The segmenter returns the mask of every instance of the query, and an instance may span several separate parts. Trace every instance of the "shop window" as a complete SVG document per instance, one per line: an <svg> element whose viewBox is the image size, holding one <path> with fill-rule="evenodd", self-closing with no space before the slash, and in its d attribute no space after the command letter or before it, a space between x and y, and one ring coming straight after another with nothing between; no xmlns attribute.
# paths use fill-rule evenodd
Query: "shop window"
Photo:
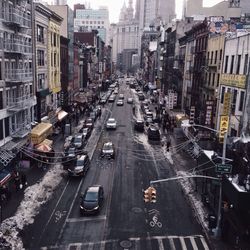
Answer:
<svg viewBox="0 0 250 250"><path fill-rule="evenodd" d="M230 74L233 74L234 64L234 55L232 55L231 60Z"/></svg>
<svg viewBox="0 0 250 250"><path fill-rule="evenodd" d="M39 90L44 89L45 83L45 74L38 74L38 88Z"/></svg>
<svg viewBox="0 0 250 250"><path fill-rule="evenodd" d="M233 91L233 96L232 100L231 109L232 114L235 114L235 110L236 106L237 94L238 92L235 88Z"/></svg>

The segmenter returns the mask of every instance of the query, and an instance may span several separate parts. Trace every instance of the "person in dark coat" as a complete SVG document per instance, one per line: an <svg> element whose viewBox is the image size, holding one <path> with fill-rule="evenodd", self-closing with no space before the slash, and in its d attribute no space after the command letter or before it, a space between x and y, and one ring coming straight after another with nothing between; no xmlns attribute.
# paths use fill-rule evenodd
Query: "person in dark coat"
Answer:
<svg viewBox="0 0 250 250"><path fill-rule="evenodd" d="M22 174L21 176L21 180L22 188L23 188L27 186L27 178L25 174Z"/></svg>

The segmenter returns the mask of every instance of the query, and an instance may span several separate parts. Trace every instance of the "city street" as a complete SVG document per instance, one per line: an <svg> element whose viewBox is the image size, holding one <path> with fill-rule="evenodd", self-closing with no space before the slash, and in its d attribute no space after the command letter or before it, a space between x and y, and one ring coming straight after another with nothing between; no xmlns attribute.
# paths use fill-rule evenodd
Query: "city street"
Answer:
<svg viewBox="0 0 250 250"><path fill-rule="evenodd" d="M117 96L115 103L106 103L101 120L96 121L94 130L85 148L91 159L91 166L85 178L69 178L66 171L61 181L48 202L42 205L39 213L34 219L34 223L25 227L22 233L22 238L25 249L139 249L143 250L158 249L179 249L196 250L209 249L201 227L195 219L192 210L179 185L176 181L159 184L155 185L157 192L157 203L145 203L143 199L143 191L149 186L150 180L168 178L175 175L172 165L165 159L160 142L152 144L148 142L146 133L135 132L133 128L133 122L132 105L126 103L127 97L133 97L136 102L136 116L140 116L139 103L135 91L130 89L125 84L120 87L119 93L125 93L124 106L116 106ZM79 209L81 195L87 187L98 183L104 187L104 204L99 215L81 216ZM103 142L109 139L114 143L116 152L115 159L100 158L100 152ZM108 117L114 117L117 121L117 129L106 131L105 122Z"/></svg>

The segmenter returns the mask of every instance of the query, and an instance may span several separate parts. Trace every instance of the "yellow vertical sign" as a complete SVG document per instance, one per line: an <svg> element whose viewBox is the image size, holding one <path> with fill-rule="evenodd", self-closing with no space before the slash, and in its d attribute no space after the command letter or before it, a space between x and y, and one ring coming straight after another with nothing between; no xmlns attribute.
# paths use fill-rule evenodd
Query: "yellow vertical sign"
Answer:
<svg viewBox="0 0 250 250"><path fill-rule="evenodd" d="M220 120L220 125L219 142L222 143L223 143L224 138L224 134L228 131L229 120L229 116L221 115Z"/></svg>
<svg viewBox="0 0 250 250"><path fill-rule="evenodd" d="M224 95L223 110L222 115L225 116L229 116L230 112L231 100L231 94L230 92L226 92Z"/></svg>

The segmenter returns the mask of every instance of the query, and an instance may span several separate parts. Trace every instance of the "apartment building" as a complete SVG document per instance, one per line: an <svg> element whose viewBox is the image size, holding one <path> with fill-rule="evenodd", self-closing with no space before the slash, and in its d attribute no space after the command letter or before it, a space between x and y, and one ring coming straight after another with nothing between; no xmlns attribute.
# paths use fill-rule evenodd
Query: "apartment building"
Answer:
<svg viewBox="0 0 250 250"><path fill-rule="evenodd" d="M36 103L34 83L33 50L32 37L32 32L33 2L29 0L13 0L7 1L1 0L0 3L1 8L0 15L0 146L2 146L9 141L13 139L18 140L28 135L31 129L31 124L34 119L34 107Z"/></svg>
<svg viewBox="0 0 250 250"><path fill-rule="evenodd" d="M248 34L243 36L225 40L225 46L222 69L220 80L219 93L220 97L218 106L217 119L217 129L219 130L221 127L221 119L225 116L227 117L229 129L228 134L230 136L240 136L241 134L243 114L245 106L246 93L247 85L247 77L249 64L250 46L250 34Z"/></svg>

